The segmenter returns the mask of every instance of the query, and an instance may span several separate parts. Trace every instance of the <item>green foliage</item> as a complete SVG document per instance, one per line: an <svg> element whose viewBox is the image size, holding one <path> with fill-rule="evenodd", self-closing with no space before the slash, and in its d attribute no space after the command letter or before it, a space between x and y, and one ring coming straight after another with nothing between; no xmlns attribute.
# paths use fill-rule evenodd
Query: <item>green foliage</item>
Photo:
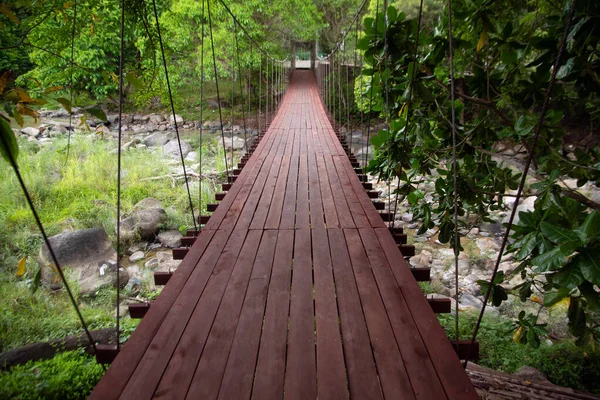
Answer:
<svg viewBox="0 0 600 400"><path fill-rule="evenodd" d="M29 362L24 365L15 367L8 371L0 372L0 397L6 399L31 400L36 399L77 400L87 398L104 373L101 365L97 364L94 358L81 351L73 351L57 354L53 359L35 362Z"/></svg>
<svg viewBox="0 0 600 400"><path fill-rule="evenodd" d="M372 111L390 119L389 127L379 131L371 141L376 153L367 170L384 180L401 180L397 193L407 198L414 217L423 221L419 233L437 227L441 243L455 244L454 199L458 201L459 228L469 230L472 226L490 221L490 212L504 208L505 193L517 189L521 175L501 164L496 157L498 144L531 152L530 141L539 118L551 70L558 54L571 2L531 1L474 1L460 0L453 3L456 130L456 172L451 163L453 157L448 47L448 17L443 12L436 18L427 17L419 30L415 14L399 12L393 7L374 12L364 19L364 33L357 44L365 59L359 105L366 112L365 99L373 94ZM569 327L578 344L593 346L598 337L596 307L600 302L596 289L600 283L600 239L597 233L600 228L599 205L560 183L566 177L576 179L578 188L588 182L600 183L600 151L570 137L571 130L580 129L572 122L578 119L589 126L597 124L600 87L598 49L598 31L600 3L590 0L579 2L550 99L549 109L542 124L534 161L536 183L529 187L538 197L533 213L521 213L520 225L513 227L513 244L508 248L522 264L516 272L526 280L512 292L525 300L536 290L544 294L543 304L549 307L569 297ZM518 320L523 334L518 338L537 347L545 331L534 318L525 315ZM492 283L481 281L484 290L492 287L492 304L499 305L507 298L508 290L502 287L502 276ZM431 201L419 189L425 175L436 178ZM386 105L385 85L389 91L389 101ZM458 177L454 192L454 172Z"/></svg>

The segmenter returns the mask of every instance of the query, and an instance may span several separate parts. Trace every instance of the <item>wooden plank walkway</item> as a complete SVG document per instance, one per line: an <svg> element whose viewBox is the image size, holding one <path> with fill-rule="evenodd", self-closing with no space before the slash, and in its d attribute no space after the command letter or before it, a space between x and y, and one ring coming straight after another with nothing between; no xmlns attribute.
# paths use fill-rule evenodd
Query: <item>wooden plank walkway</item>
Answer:
<svg viewBox="0 0 600 400"><path fill-rule="evenodd" d="M311 71L296 71L274 121L237 179L170 280L91 395L93 399L330 399L477 399L475 391L393 239L364 190L328 120Z"/></svg>

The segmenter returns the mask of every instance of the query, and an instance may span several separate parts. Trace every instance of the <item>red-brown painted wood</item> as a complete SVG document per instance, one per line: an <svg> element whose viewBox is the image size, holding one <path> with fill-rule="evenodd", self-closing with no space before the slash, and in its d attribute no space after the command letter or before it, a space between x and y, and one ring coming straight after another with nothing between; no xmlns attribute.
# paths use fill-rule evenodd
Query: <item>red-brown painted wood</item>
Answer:
<svg viewBox="0 0 600 400"><path fill-rule="evenodd" d="M220 202L201 232L191 232L184 245L191 245L179 268L172 274L156 275L167 284L91 395L92 399L292 399L411 399L476 399L476 395L432 309L415 281L430 271L410 270L396 242L404 243L406 239L400 228L391 233L373 204L374 192L366 192L353 166L329 120L310 71L297 71L268 128L250 156L243 156L243 169L232 172L236 182L222 185L227 192L215 196Z"/></svg>

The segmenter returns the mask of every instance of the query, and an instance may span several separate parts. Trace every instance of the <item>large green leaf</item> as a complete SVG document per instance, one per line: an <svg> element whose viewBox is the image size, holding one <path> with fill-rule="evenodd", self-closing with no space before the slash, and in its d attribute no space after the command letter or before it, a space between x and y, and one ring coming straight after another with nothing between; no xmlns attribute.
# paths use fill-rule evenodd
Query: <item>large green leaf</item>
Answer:
<svg viewBox="0 0 600 400"><path fill-rule="evenodd" d="M531 232L511 245L511 248L518 249L518 251L515 257L518 260L522 260L530 256L533 250L537 246L539 239L537 232Z"/></svg>
<svg viewBox="0 0 600 400"><path fill-rule="evenodd" d="M107 121L107 117L104 111L98 106L91 106L93 107L88 107L84 109L86 112L95 117L105 122Z"/></svg>
<svg viewBox="0 0 600 400"><path fill-rule="evenodd" d="M557 291L553 292L549 292L545 294L544 299L544 306L549 307L550 307L559 302L565 298L568 297L571 291L570 290L565 288L562 288Z"/></svg>
<svg viewBox="0 0 600 400"><path fill-rule="evenodd" d="M579 237L575 232L571 231L565 229L550 223L544 221L540 223L540 228L543 234L549 239L554 242L562 244L563 243L575 242L580 243Z"/></svg>
<svg viewBox="0 0 600 400"><path fill-rule="evenodd" d="M568 263L569 264L552 276L552 283L559 286L569 289L573 289L582 283L585 279L581 271L579 263L577 259L575 259Z"/></svg>
<svg viewBox="0 0 600 400"><path fill-rule="evenodd" d="M554 249L548 252L542 254L532 259L532 264L538 267L535 272L545 272L555 270L559 268L563 264L566 259L566 255L562 252L560 247L555 247Z"/></svg>
<svg viewBox="0 0 600 400"><path fill-rule="evenodd" d="M588 282L585 282L578 287L581 293L584 297L587 303L589 308L595 312L600 312L600 293L596 292L592 284Z"/></svg>
<svg viewBox="0 0 600 400"><path fill-rule="evenodd" d="M596 249L597 250L582 251L578 256L579 263L583 276L589 281L596 285L600 285L600 250Z"/></svg>
<svg viewBox="0 0 600 400"><path fill-rule="evenodd" d="M62 105L67 112L71 113L72 111L72 106L71 101L65 98L57 98L56 101Z"/></svg>
<svg viewBox="0 0 600 400"><path fill-rule="evenodd" d="M585 220L582 225L575 229L575 232L583 242L588 243L599 236L600 236L600 211L594 211L589 214Z"/></svg>
<svg viewBox="0 0 600 400"><path fill-rule="evenodd" d="M19 150L18 144L15 135L8 122L4 118L0 116L0 153L6 161L10 161L9 154L12 155L13 160L17 161L16 160L18 156Z"/></svg>

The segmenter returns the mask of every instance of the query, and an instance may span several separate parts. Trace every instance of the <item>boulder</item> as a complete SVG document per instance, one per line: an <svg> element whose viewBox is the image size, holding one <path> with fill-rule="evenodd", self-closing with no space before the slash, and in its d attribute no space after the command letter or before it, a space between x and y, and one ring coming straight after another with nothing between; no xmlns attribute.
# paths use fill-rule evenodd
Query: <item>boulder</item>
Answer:
<svg viewBox="0 0 600 400"><path fill-rule="evenodd" d="M121 221L121 235L124 240L132 240L137 234L141 239L148 240L154 240L160 228L167 221L167 213L162 207L159 201L153 198L145 198L134 206L132 214Z"/></svg>
<svg viewBox="0 0 600 400"><path fill-rule="evenodd" d="M145 198L140 201L134 205L132 210L135 212L137 211L155 208L163 208L161 202L158 200L154 198L148 197L150 198Z"/></svg>
<svg viewBox="0 0 600 400"><path fill-rule="evenodd" d="M528 366L523 366L513 375L515 375L523 379L528 381L543 382L549 382L546 375L542 372L532 367Z"/></svg>
<svg viewBox="0 0 600 400"><path fill-rule="evenodd" d="M234 137L226 137L224 141L225 149L228 150L240 150L244 148L245 144L245 143L244 139L236 136L232 136Z"/></svg>
<svg viewBox="0 0 600 400"><path fill-rule="evenodd" d="M108 236L104 230L99 228L92 228L75 231L64 232L49 238L50 243L59 263L65 272L69 272L69 278L77 282L80 294L93 294L96 290L105 285L116 285L117 255ZM41 268L42 280L48 286L57 289L63 285L45 243L40 250L38 261ZM124 269L120 270L120 282L123 287L127 282L128 276Z"/></svg>
<svg viewBox="0 0 600 400"><path fill-rule="evenodd" d="M165 121L165 119L162 115L156 114L152 114L148 116L149 118L149 122L153 124L158 125L164 121Z"/></svg>
<svg viewBox="0 0 600 400"><path fill-rule="evenodd" d="M198 161L198 153L195 151L190 151L185 158L185 161L196 162Z"/></svg>
<svg viewBox="0 0 600 400"><path fill-rule="evenodd" d="M177 114L173 115L172 113L169 118L170 123L172 124L175 122L178 124L183 124L184 120L183 117Z"/></svg>
<svg viewBox="0 0 600 400"><path fill-rule="evenodd" d="M40 130L33 127L27 127L22 129L21 128L21 133L34 138L40 135Z"/></svg>
<svg viewBox="0 0 600 400"><path fill-rule="evenodd" d="M157 237L161 244L166 247L171 248L176 248L181 246L181 242L182 234L177 230L170 230L159 233Z"/></svg>
<svg viewBox="0 0 600 400"><path fill-rule="evenodd" d="M148 147L159 147L165 145L169 140L167 136L166 135L159 132L156 132L151 135L145 138L142 142L144 144Z"/></svg>
<svg viewBox="0 0 600 400"><path fill-rule="evenodd" d="M177 140L172 140L164 145L163 150L164 154L170 156L174 158L180 158L180 151L179 144ZM181 141L181 152L183 153L183 157L186 157L192 150L191 146L185 141Z"/></svg>
<svg viewBox="0 0 600 400"><path fill-rule="evenodd" d="M172 256L172 252L168 251L159 251L156 253L156 257L158 264L154 270L158 272L162 272L175 271L180 264L182 260L174 260Z"/></svg>
<svg viewBox="0 0 600 400"><path fill-rule="evenodd" d="M143 259L145 257L145 253L142 251L136 251L129 257L129 261L132 262L136 262Z"/></svg>

